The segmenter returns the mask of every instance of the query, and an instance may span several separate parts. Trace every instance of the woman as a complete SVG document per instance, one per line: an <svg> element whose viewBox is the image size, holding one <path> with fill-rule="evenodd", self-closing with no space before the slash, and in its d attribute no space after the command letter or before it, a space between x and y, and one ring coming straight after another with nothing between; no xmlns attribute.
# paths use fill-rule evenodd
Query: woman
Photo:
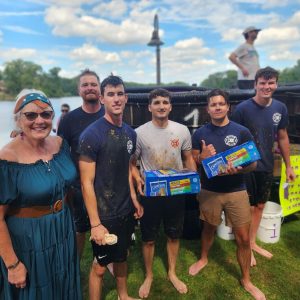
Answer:
<svg viewBox="0 0 300 300"><path fill-rule="evenodd" d="M0 299L6 299L10 300L21 299L31 300L38 299L81 299L79 268L76 250L74 226L68 205L65 200L67 189L77 173L69 155L69 146L59 137L50 135L54 111L51 103L42 92L34 90L23 90L17 97L14 111L20 132L17 136L0 151Z"/></svg>

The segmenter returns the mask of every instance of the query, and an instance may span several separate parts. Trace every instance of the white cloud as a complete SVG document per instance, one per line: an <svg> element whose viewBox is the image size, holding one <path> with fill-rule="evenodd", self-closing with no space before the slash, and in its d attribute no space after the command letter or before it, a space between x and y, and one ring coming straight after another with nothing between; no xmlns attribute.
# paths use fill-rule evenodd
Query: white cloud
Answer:
<svg viewBox="0 0 300 300"><path fill-rule="evenodd" d="M28 48L19 49L15 48L9 48L11 49L6 49L1 51L0 53L0 57L3 61L7 61L17 59L33 59L36 55L37 57L37 51L36 49Z"/></svg>
<svg viewBox="0 0 300 300"><path fill-rule="evenodd" d="M277 44L281 43L285 43L289 44L298 43L300 38L300 29L296 27L287 27L283 25L283 26L279 27L275 27L267 28L261 31L259 35L259 38L257 42L257 45L262 45L267 46L276 47Z"/></svg>
<svg viewBox="0 0 300 300"><path fill-rule="evenodd" d="M38 11L22 12L6 12L2 11L1 13L0 11L0 17L13 17L30 16L36 16L43 15L44 13L44 11Z"/></svg>
<svg viewBox="0 0 300 300"><path fill-rule="evenodd" d="M46 9L46 17L45 19L48 24L53 27L52 33L55 35L66 37L84 37L87 39L91 39L117 45L132 44L144 44L147 42L152 31L152 26L148 23L138 23L130 19L126 19L120 22L120 24L114 23L107 20L87 15L79 8L63 7L53 7Z"/></svg>
<svg viewBox="0 0 300 300"><path fill-rule="evenodd" d="M110 19L115 19L123 16L127 10L127 5L125 1L121 0L112 0L111 2L107 3L101 3L93 8L92 11L92 12L97 14L102 17L106 17Z"/></svg>
<svg viewBox="0 0 300 300"><path fill-rule="evenodd" d="M77 48L71 51L70 55L73 60L85 61L89 62L93 62L98 65L108 63L115 63L120 61L120 55L115 52L108 52L102 51L96 47L92 45L88 44L84 44L81 48Z"/></svg>
<svg viewBox="0 0 300 300"><path fill-rule="evenodd" d="M42 33L35 31L31 29L19 26L4 25L6 26L2 26L2 28L7 30L19 33L27 34L32 35L43 35Z"/></svg>
<svg viewBox="0 0 300 300"><path fill-rule="evenodd" d="M296 61L299 59L299 55L300 53L295 53L288 50L281 52L277 52L270 55L270 60L275 61L285 60Z"/></svg>

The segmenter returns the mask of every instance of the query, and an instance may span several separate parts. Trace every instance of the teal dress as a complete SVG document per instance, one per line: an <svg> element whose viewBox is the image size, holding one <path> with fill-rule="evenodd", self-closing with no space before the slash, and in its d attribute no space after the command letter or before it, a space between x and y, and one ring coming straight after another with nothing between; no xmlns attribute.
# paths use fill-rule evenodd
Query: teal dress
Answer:
<svg viewBox="0 0 300 300"><path fill-rule="evenodd" d="M25 265L28 273L26 287L22 289L10 284L7 279L7 270L2 259L0 257L0 299L11 300L33 300L37 299L70 300L82 299L80 283L79 262L77 255L74 225L70 209L66 203L61 211L36 218L23 218L11 216L6 216L6 222L16 255ZM0 160L0 205L10 205L24 207L39 205L50 205L63 198L69 186L76 176L76 170L70 157L68 144L64 141L58 153L47 163L41 160L30 164L25 164Z"/></svg>

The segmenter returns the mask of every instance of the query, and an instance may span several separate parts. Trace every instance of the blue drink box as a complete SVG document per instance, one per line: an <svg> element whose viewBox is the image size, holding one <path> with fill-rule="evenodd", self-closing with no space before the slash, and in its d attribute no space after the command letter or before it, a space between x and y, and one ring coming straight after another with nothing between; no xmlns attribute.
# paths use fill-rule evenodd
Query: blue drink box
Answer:
<svg viewBox="0 0 300 300"><path fill-rule="evenodd" d="M261 158L259 152L256 147L254 141L250 141L234 147L232 148L208 158L204 159L202 162L203 167L208 178L212 178L212 177L216 176L224 171L228 162L232 162L234 167L240 166L244 166L248 165L253 162L258 160Z"/></svg>
<svg viewBox="0 0 300 300"><path fill-rule="evenodd" d="M187 170L182 170L168 169L166 170L150 170L144 172L145 178L145 196L169 196L181 194L195 194L200 192L200 181L198 173Z"/></svg>

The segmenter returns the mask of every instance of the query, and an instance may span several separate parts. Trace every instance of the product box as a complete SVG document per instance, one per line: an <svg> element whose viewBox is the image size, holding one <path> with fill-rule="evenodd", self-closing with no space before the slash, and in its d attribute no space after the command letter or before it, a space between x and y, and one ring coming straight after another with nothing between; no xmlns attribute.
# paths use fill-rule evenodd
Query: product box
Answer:
<svg viewBox="0 0 300 300"><path fill-rule="evenodd" d="M245 166L251 163L260 159L261 158L259 152L256 147L254 141L249 141L220 153L208 158L204 159L202 162L205 172L208 178L214 177L223 172L225 169L228 162L232 162L234 167L241 166Z"/></svg>
<svg viewBox="0 0 300 300"><path fill-rule="evenodd" d="M195 172L184 170L166 169L168 170L152 170L144 172L145 178L145 196L168 196L182 194L194 194L200 192L200 183L199 174Z"/></svg>

